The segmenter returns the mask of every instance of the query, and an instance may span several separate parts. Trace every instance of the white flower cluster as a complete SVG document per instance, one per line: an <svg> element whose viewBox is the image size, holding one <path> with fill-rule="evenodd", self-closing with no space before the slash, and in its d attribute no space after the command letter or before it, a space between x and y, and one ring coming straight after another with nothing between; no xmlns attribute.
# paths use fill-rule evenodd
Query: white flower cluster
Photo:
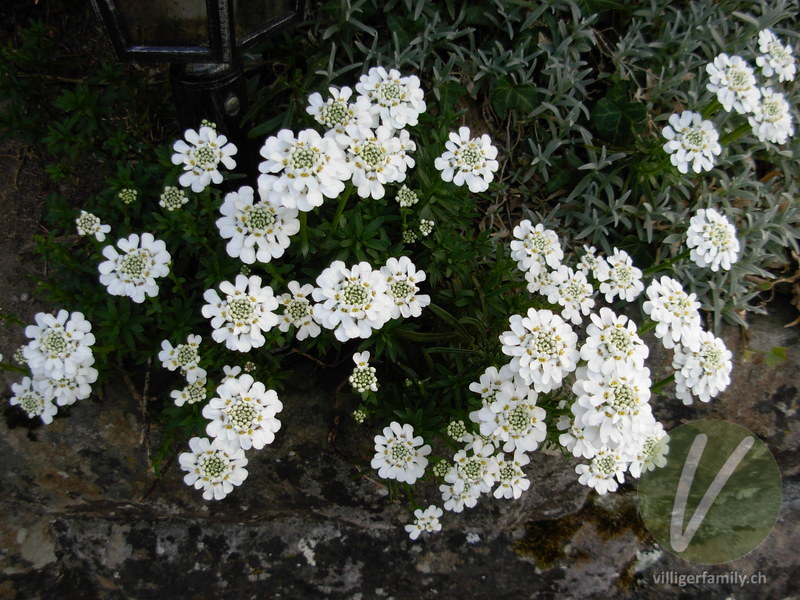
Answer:
<svg viewBox="0 0 800 600"><path fill-rule="evenodd" d="M143 303L146 297L156 296L160 292L155 279L169 275L171 257L163 241L155 239L151 232L140 235L132 233L129 237L118 240L116 248L110 245L103 248L102 253L107 260L99 264L100 283L106 286L109 294L130 297L134 303Z"/></svg>
<svg viewBox="0 0 800 600"><path fill-rule="evenodd" d="M439 157L435 159L434 165L436 169L442 171L441 176L444 181L453 183L458 186L466 184L471 192L476 193L486 191L499 167L497 159L497 148L491 144L491 139L486 133L478 138L471 138L470 129L466 127L460 127L457 133L452 131L445 145L446 151Z"/></svg>
<svg viewBox="0 0 800 600"><path fill-rule="evenodd" d="M185 343L173 347L169 340L163 340L161 345L162 349L158 355L163 367L171 371L179 370L185 379L186 383L185 387L171 392L171 396L178 407L187 404L193 404L204 401L207 396L206 384L207 380L207 371L200 366L200 358L199 349L202 339L199 335L189 334Z"/></svg>
<svg viewBox="0 0 800 600"><path fill-rule="evenodd" d="M217 184L223 182L223 177L219 170L220 163L228 169L235 169L236 163L232 157L238 152L235 145L227 142L227 138L223 135L218 134L214 128L207 126L201 126L198 131L189 128L184 135L185 140L177 140L173 146L174 153L171 158L172 164L181 165L184 171L179 180L179 184L184 187L190 187L195 194L201 192L212 183Z"/></svg>
<svg viewBox="0 0 800 600"><path fill-rule="evenodd" d="M98 217L81 209L80 215L75 220L77 232L80 236L93 235L97 241L101 242L105 241L106 234L110 233L111 229L110 225L102 224Z"/></svg>
<svg viewBox="0 0 800 600"><path fill-rule="evenodd" d="M355 392L362 394L368 391L378 392L378 381L375 367L369 366L370 352L365 351L361 353L355 353L352 358L356 366L350 376L348 381Z"/></svg>
<svg viewBox="0 0 800 600"><path fill-rule="evenodd" d="M705 88L714 94L725 111L746 115L754 135L761 141L783 145L794 132L790 105L783 94L768 86L759 87L754 69L740 56L721 53L705 66L709 78ZM670 116L669 125L662 129L662 134L667 140L662 149L670 155L670 161L682 173L687 173L690 167L696 173L713 169L715 158L723 152L719 142L719 135L712 121L703 118L700 113L687 110ZM770 29L759 31L758 42L760 54L756 59L756 64L761 70L763 76L769 78L776 74L779 82L791 81L795 76L796 68L792 47L788 45L784 46Z"/></svg>
<svg viewBox="0 0 800 600"><path fill-rule="evenodd" d="M51 423L60 406L71 405L90 396L92 384L96 382L99 373L93 368L94 360L92 348L96 340L91 331L92 327L81 312L69 312L62 309L57 314L39 313L35 315L35 325L26 326L25 334L30 340L21 350L22 359L31 373L19 383L12 384L13 395L10 400L10 405L19 405L30 418L40 417L45 424Z"/></svg>
<svg viewBox="0 0 800 600"><path fill-rule="evenodd" d="M183 477L186 484L203 490L203 497L207 500L224 498L236 486L241 485L247 476L245 451L252 449L260 450L274 441L276 432L280 429L281 423L275 416L284 408L275 391L266 389L265 385L247 374L238 376L238 372L226 367L226 376L218 387L215 396L203 407L202 414L209 421L205 432L213 439L194 437L189 441L190 450L181 454L179 460L182 469L188 473Z"/></svg>

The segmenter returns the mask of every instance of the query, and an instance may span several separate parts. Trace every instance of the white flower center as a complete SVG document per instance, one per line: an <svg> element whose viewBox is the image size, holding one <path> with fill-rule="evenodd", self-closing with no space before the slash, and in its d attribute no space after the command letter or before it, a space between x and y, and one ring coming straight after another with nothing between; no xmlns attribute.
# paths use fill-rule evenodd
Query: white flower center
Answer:
<svg viewBox="0 0 800 600"><path fill-rule="evenodd" d="M216 453L202 457L199 464L199 469L203 479L219 479L228 469L227 462L217 453Z"/></svg>
<svg viewBox="0 0 800 600"><path fill-rule="evenodd" d="M397 105L402 98L402 86L396 82L388 82L380 85L377 90L379 98L382 104L390 104Z"/></svg>
<svg viewBox="0 0 800 600"><path fill-rule="evenodd" d="M343 289L344 302L351 306L360 307L364 306L369 301L369 294L367 290L360 282L351 282Z"/></svg>
<svg viewBox="0 0 800 600"><path fill-rule="evenodd" d="M260 233L269 229L275 224L276 218L273 212L266 206L259 204L249 208L243 219L250 233Z"/></svg>
<svg viewBox="0 0 800 600"><path fill-rule="evenodd" d="M523 406L517 406L512 410L508 416L508 423L510 431L519 432L525 432L531 423L531 417L528 410Z"/></svg>
<svg viewBox="0 0 800 600"><path fill-rule="evenodd" d="M510 463L505 463L500 469L498 474L501 481L506 482L510 482L516 479L517 475L517 471L514 465Z"/></svg>
<svg viewBox="0 0 800 600"><path fill-rule="evenodd" d="M389 452L391 459L396 463L402 463L406 462L409 458L411 454L409 450L404 443L397 443L393 444Z"/></svg>
<svg viewBox="0 0 800 600"><path fill-rule="evenodd" d="M77 228L85 232L92 232L99 229L100 223L100 219L94 215L87 213L83 213L77 220Z"/></svg>
<svg viewBox="0 0 800 600"><path fill-rule="evenodd" d="M557 359L559 352L558 340L552 331L538 331L533 334L530 346L535 350L536 356L540 362L544 362Z"/></svg>
<svg viewBox="0 0 800 600"><path fill-rule="evenodd" d="M309 301L303 298L293 298L286 306L285 310L292 320L296 322L305 319L309 313Z"/></svg>
<svg viewBox="0 0 800 600"><path fill-rule="evenodd" d="M595 458L593 462L595 472L606 478L614 474L616 470L617 462L612 455L603 457Z"/></svg>
<svg viewBox="0 0 800 600"><path fill-rule="evenodd" d="M468 481L473 482L480 480L483 475L484 467L480 461L474 457L466 460L461 466L461 470L464 476Z"/></svg>
<svg viewBox="0 0 800 600"><path fill-rule="evenodd" d="M570 281L565 288L563 295L566 300L578 299L585 295L585 288L583 284L576 281Z"/></svg>
<svg viewBox="0 0 800 600"><path fill-rule="evenodd" d="M616 350L622 353L627 353L632 347L632 341L629 332L623 328L615 327L609 333L609 341L608 343L612 350Z"/></svg>
<svg viewBox="0 0 800 600"><path fill-rule="evenodd" d="M704 370L708 373L712 373L721 369L724 364L724 355L722 349L712 342L706 342L701 350L701 354L703 361Z"/></svg>
<svg viewBox="0 0 800 600"><path fill-rule="evenodd" d="M625 414L637 405L637 399L638 395L633 387L627 384L620 383L614 387L612 405L618 414Z"/></svg>
<svg viewBox="0 0 800 600"><path fill-rule="evenodd" d="M786 64L791 63L791 57L787 47L782 46L778 41L774 40L769 43L768 52L769 55L778 62Z"/></svg>
<svg viewBox="0 0 800 600"><path fill-rule="evenodd" d="M728 67L727 74L730 88L737 92L746 91L752 87L752 78L749 72L743 69L735 67Z"/></svg>
<svg viewBox="0 0 800 600"><path fill-rule="evenodd" d="M383 149L375 142L368 142L363 147L359 155L367 164L370 168L374 170L383 165L385 156Z"/></svg>
<svg viewBox="0 0 800 600"><path fill-rule="evenodd" d="M783 115L784 111L781 103L775 99L767 98L762 101L761 108L764 121L775 122L779 120Z"/></svg>
<svg viewBox="0 0 800 600"><path fill-rule="evenodd" d="M302 170L313 169L319 161L319 153L314 149L302 144L297 144L291 151L289 160L289 164L295 169Z"/></svg>
<svg viewBox="0 0 800 600"><path fill-rule="evenodd" d="M478 164L482 161L482 156L478 148L476 148L474 144L470 144L470 145L462 149L461 156L461 162L466 165L472 167Z"/></svg>
<svg viewBox="0 0 800 600"><path fill-rule="evenodd" d="M198 166L205 168L215 168L217 164L216 153L207 145L198 146L194 151L193 156L194 163Z"/></svg>
<svg viewBox="0 0 800 600"><path fill-rule="evenodd" d="M729 225L725 223L718 222L711 224L707 231L707 236L712 245L721 250L725 250L730 247L732 240L731 231Z"/></svg>
<svg viewBox="0 0 800 600"><path fill-rule="evenodd" d="M539 233L529 233L527 237L528 247L537 252L542 254L546 254L550 247L551 243L545 236Z"/></svg>
<svg viewBox="0 0 800 600"><path fill-rule="evenodd" d="M254 309L253 304L249 299L243 298L236 298L228 301L228 311L235 320L244 320L248 319L252 316Z"/></svg>
<svg viewBox="0 0 800 600"><path fill-rule="evenodd" d="M133 280L140 279L146 276L148 262L150 255L148 251L143 249L137 249L131 251L123 257L118 268L118 272Z"/></svg>
<svg viewBox="0 0 800 600"><path fill-rule="evenodd" d="M58 329L50 329L41 337L41 345L50 355L58 355L67 350L68 344L66 339L62 330Z"/></svg>
<svg viewBox="0 0 800 600"><path fill-rule="evenodd" d="M698 128L689 128L683 132L684 146L690 149L698 150L702 148L704 144L705 136L702 130Z"/></svg>
<svg viewBox="0 0 800 600"><path fill-rule="evenodd" d="M626 265L620 265L614 268L614 279L622 286L626 286L630 285L634 278L632 268Z"/></svg>
<svg viewBox="0 0 800 600"><path fill-rule="evenodd" d="M249 430L252 426L254 420L259 413L253 406L251 402L247 402L241 399L237 399L227 411L229 419L235 428L240 432Z"/></svg>
<svg viewBox="0 0 800 600"><path fill-rule="evenodd" d="M43 412L44 404L44 400L42 396L35 392L29 392L18 398L21 408L30 415L38 415Z"/></svg>
<svg viewBox="0 0 800 600"><path fill-rule="evenodd" d="M339 101L331 101L329 104L321 108L320 113L320 119L323 125L330 128L340 125L348 121L349 114L347 105L343 102Z"/></svg>
<svg viewBox="0 0 800 600"><path fill-rule="evenodd" d="M414 295L415 288L405 281L396 281L390 284L390 292L393 297L397 300L402 300Z"/></svg>
<svg viewBox="0 0 800 600"><path fill-rule="evenodd" d="M199 356L196 348L187 344L181 344L176 348L175 355L175 363L180 367L181 367L199 360Z"/></svg>

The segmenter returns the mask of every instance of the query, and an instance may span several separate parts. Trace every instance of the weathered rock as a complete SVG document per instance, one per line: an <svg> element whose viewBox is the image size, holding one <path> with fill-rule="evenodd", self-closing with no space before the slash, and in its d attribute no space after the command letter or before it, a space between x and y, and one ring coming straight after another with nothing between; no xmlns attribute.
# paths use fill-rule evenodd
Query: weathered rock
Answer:
<svg viewBox="0 0 800 600"><path fill-rule="evenodd" d="M753 319L748 347L753 353L745 363L737 329L726 330L725 339L738 357L732 387L714 402L687 407L667 396L657 400L657 412L668 427L699 418L723 418L745 426L764 439L775 454L784 476L784 505L779 520L765 543L748 556L724 565L709 567L687 563L658 548L637 515L635 486L601 498L576 483L573 464L557 454L534 453L529 470L533 488L518 502L483 499L478 507L458 515L445 514L442 533L412 542L401 528L411 515L403 500L392 499L369 466L372 434L344 417L338 427L335 446L329 446L335 385L325 385L323 375L313 373L306 388L283 394L282 428L272 446L248 454L250 475L245 484L221 502L205 503L199 491L186 487L175 461L157 482L147 467L146 439L158 440L157 429L145 433L143 407L125 390L105 390L104 399L80 402L50 426L30 429L8 409L0 438L0 454L6 459L0 471L0 508L5 516L0 529L0 597L22 599L83 598L138 599L161 598L409 598L564 597L673 598L683 593L715 598L780 598L798 594L800 485L797 419L800 374L799 331L781 327L794 316L778 306L769 317ZM668 570L677 574L764 573L764 584L657 584L656 578ZM789 360L776 368L765 366L765 354L775 345L789 348ZM435 485L426 485L416 493L419 504L438 501Z"/></svg>

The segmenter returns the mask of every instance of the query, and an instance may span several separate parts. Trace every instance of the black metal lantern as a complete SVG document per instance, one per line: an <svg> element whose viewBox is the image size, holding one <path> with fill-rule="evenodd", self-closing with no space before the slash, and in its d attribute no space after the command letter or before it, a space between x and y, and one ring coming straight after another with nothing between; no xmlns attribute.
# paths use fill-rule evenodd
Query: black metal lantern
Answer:
<svg viewBox="0 0 800 600"><path fill-rule="evenodd" d="M92 0L93 7L101 20L116 57L120 62L153 63L159 62L172 64L171 75L180 124L185 128L197 128L203 118L212 121L246 153L246 138L241 130L240 120L247 107L247 96L240 56L242 50L263 41L269 35L302 16L304 0Z"/></svg>

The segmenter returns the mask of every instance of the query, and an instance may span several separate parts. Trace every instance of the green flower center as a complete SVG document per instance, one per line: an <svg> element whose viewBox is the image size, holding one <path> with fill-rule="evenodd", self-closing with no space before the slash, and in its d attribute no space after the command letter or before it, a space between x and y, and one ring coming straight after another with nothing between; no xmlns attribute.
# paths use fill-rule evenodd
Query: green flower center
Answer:
<svg viewBox="0 0 800 600"><path fill-rule="evenodd" d="M182 344L177 347L175 357L175 361L178 366L181 367L199 360L199 356L196 348L186 344Z"/></svg>
<svg viewBox="0 0 800 600"><path fill-rule="evenodd" d="M244 320L248 319L252 316L254 309L252 302L248 299L244 298L236 298L229 301L228 308L230 315L236 320Z"/></svg>
<svg viewBox="0 0 800 600"><path fill-rule="evenodd" d="M363 148L360 154L364 161L373 169L375 169L384 163L384 153L381 147L376 143L372 142L368 142Z"/></svg>
<svg viewBox="0 0 800 600"><path fill-rule="evenodd" d="M92 214L85 213L80 216L77 222L77 227L81 230L88 233L94 231L99 227L100 223L100 219Z"/></svg>
<svg viewBox="0 0 800 600"><path fill-rule="evenodd" d="M480 461L475 458L469 458L461 467L462 472L467 480L472 481L477 481L482 477L484 468Z"/></svg>
<svg viewBox="0 0 800 600"><path fill-rule="evenodd" d="M612 405L615 410L620 413L625 413L636 406L637 398L637 394L635 389L629 385L625 384L619 384L614 387Z"/></svg>
<svg viewBox="0 0 800 600"><path fill-rule="evenodd" d="M58 329L50 329L42 336L41 343L42 347L50 354L60 354L67 350L68 344L66 339L62 330Z"/></svg>
<svg viewBox="0 0 800 600"><path fill-rule="evenodd" d="M286 312L295 323L304 319L309 315L309 304L308 300L295 298L289 302L285 309Z"/></svg>
<svg viewBox="0 0 800 600"><path fill-rule="evenodd" d="M301 170L314 168L318 160L318 153L313 149L307 146L298 144L291 151L289 162L293 168Z"/></svg>
<svg viewBox="0 0 800 600"><path fill-rule="evenodd" d="M396 463L403 463L407 461L410 456L410 452L405 444L406 443L395 443L390 450L390 456L392 460Z"/></svg>
<svg viewBox="0 0 800 600"><path fill-rule="evenodd" d="M199 465L199 469L204 479L216 479L221 477L227 470L227 464L218 453L202 457Z"/></svg>
<svg viewBox="0 0 800 600"><path fill-rule="evenodd" d="M31 392L25 394L19 398L19 402L22 409L31 416L35 416L40 414L43 412L44 404L44 400L42 396L35 392Z"/></svg>
<svg viewBox="0 0 800 600"><path fill-rule="evenodd" d="M254 420L259 413L253 406L251 402L246 402L240 399L233 404L227 411L229 419L236 429L241 431L250 429Z"/></svg>
<svg viewBox="0 0 800 600"><path fill-rule="evenodd" d="M204 145L197 148L194 153L194 160L197 165L203 167L216 167L217 163L215 152L209 147Z"/></svg>
<svg viewBox="0 0 800 600"><path fill-rule="evenodd" d="M344 123L348 120L349 114L347 106L344 102L335 101L321 109L320 115L322 122L326 127L331 128Z"/></svg>
<svg viewBox="0 0 800 600"><path fill-rule="evenodd" d="M698 128L690 128L683 133L684 140L689 147L695 149L702 147L704 140L704 136L703 131Z"/></svg>
<svg viewBox="0 0 800 600"><path fill-rule="evenodd" d="M146 274L149 254L145 249L131 250L122 260L118 268L118 272L132 279L142 279Z"/></svg>
<svg viewBox="0 0 800 600"><path fill-rule="evenodd" d="M390 286L390 292L393 297L398 300L406 299L414 294L415 288L405 281L394 281Z"/></svg>
<svg viewBox="0 0 800 600"><path fill-rule="evenodd" d="M463 149L461 155L461 161L468 166L473 167L481 162L482 158L480 151L473 145L471 144Z"/></svg>
<svg viewBox="0 0 800 600"><path fill-rule="evenodd" d="M773 99L767 99L763 101L762 100L761 109L766 121L773 122L777 120L783 113L781 103Z"/></svg>
<svg viewBox="0 0 800 600"><path fill-rule="evenodd" d="M187 401L190 405L201 401L206 398L206 391L205 386L196 382L187 386L186 391L188 397Z"/></svg>
<svg viewBox="0 0 800 600"><path fill-rule="evenodd" d="M632 270L629 266L625 265L619 265L614 269L615 275L615 279L619 284L628 285L633 281L633 274Z"/></svg>
<svg viewBox="0 0 800 600"><path fill-rule="evenodd" d="M514 480L517 476L517 471L514 465L510 463L506 463L500 469L498 474L501 481L505 482L509 482Z"/></svg>
<svg viewBox="0 0 800 600"><path fill-rule="evenodd" d="M402 89L401 85L395 82L389 82L381 85L378 90L379 96L383 101L395 104L402 99Z"/></svg>
<svg viewBox="0 0 800 600"><path fill-rule="evenodd" d="M584 289L584 285L578 282L570 281L567 285L564 290L564 299L568 301L581 298L585 293Z"/></svg>
<svg viewBox="0 0 800 600"><path fill-rule="evenodd" d="M729 87L730 87L736 91L745 91L751 87L750 74L745 70L737 68L729 68L728 73L728 79L730 83Z"/></svg>
<svg viewBox="0 0 800 600"><path fill-rule="evenodd" d="M617 462L612 456L607 456L605 457L595 458L594 462L595 472L607 477L615 473L616 470Z"/></svg>
<svg viewBox="0 0 800 600"><path fill-rule="evenodd" d="M706 372L712 372L721 369L724 363L724 355L722 349L712 342L706 342L701 350L701 354L703 358L704 368Z"/></svg>
<svg viewBox="0 0 800 600"><path fill-rule="evenodd" d="M369 301L369 294L366 288L359 282L351 282L343 289L343 295L345 303L352 306L362 307Z"/></svg>
<svg viewBox="0 0 800 600"><path fill-rule="evenodd" d="M711 227L708 233L708 236L712 244L718 248L723 250L728 248L731 244L732 238L730 228L724 223L714 223Z"/></svg>
<svg viewBox="0 0 800 600"><path fill-rule="evenodd" d="M543 361L547 359L552 359L558 357L558 342L552 331L540 331L533 335L532 344L533 348L536 352L537 356Z"/></svg>
<svg viewBox="0 0 800 600"><path fill-rule="evenodd" d="M522 406L517 406L512 410L508 416L508 421L509 429L515 432L524 432L529 426L531 422L530 414L526 408Z"/></svg>
<svg viewBox="0 0 800 600"><path fill-rule="evenodd" d="M629 333L623 328L616 327L609 332L609 346L613 349L626 354L632 347L632 341Z"/></svg>
<svg viewBox="0 0 800 600"><path fill-rule="evenodd" d="M273 226L276 222L276 218L273 212L266 206L259 204L251 207L247 212L244 219L250 233L265 231Z"/></svg>

